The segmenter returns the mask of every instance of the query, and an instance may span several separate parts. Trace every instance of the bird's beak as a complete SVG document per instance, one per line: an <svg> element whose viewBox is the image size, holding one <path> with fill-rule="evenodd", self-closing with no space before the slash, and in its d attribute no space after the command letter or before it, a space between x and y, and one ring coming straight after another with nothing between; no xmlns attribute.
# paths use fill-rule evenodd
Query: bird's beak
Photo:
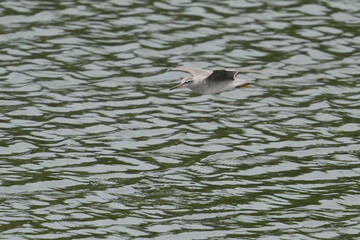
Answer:
<svg viewBox="0 0 360 240"><path fill-rule="evenodd" d="M171 88L170 89L170 90L174 90L175 89L183 86L184 84L183 83L179 83L179 84Z"/></svg>

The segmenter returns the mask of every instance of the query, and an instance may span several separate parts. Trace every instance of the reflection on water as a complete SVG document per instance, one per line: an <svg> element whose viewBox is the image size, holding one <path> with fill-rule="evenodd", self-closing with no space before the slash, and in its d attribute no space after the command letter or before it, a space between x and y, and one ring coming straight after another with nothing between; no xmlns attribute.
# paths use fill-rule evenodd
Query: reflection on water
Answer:
<svg viewBox="0 0 360 240"><path fill-rule="evenodd" d="M1 239L269 239L351 239L360 235L359 217L360 115L358 32L360 4L356 1L326 1L308 4L302 1L225 1L220 5L191 1L154 2L118 1L93 2L85 1L6 1L1 4L0 31L1 50L0 81L0 190L1 208L0 221ZM186 89L171 92L167 91L183 74L163 70L179 65L202 67L249 67L263 70L265 74L246 74L244 78L254 81L253 87L215 95L197 95Z"/></svg>

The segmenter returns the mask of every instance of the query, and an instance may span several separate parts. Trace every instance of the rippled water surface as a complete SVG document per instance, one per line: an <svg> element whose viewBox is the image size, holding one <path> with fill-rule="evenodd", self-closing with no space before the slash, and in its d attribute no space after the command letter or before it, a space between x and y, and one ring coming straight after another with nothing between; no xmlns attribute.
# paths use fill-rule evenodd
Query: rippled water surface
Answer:
<svg viewBox="0 0 360 240"><path fill-rule="evenodd" d="M195 1L190 0L154 1L107 0L103 1L8 1L0 2L0 33L0 239L293 239L360 239L360 66L359 46L360 4L358 0L288 1ZM166 72L166 67L185 66L206 68L221 67L239 67L262 70L263 74L250 73L241 76L253 82L253 87L214 95L198 95L186 89L169 91L186 73Z"/></svg>

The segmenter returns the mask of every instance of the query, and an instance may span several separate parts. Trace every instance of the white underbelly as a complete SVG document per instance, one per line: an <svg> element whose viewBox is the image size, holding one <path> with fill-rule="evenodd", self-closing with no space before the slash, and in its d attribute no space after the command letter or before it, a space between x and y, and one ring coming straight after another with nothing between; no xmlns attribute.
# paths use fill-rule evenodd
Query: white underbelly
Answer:
<svg viewBox="0 0 360 240"><path fill-rule="evenodd" d="M217 84L208 84L202 88L196 89L192 89L196 92L203 94L214 94L228 91L233 90L236 86L240 85L233 81L222 81L224 82L220 82ZM197 90L199 91L196 91Z"/></svg>

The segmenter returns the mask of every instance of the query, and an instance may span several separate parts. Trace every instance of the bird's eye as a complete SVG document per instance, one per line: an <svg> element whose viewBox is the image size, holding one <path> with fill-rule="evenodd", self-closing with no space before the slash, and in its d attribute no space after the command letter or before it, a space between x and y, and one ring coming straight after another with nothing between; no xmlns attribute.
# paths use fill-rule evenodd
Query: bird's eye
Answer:
<svg viewBox="0 0 360 240"><path fill-rule="evenodd" d="M189 83L193 80L190 79L185 81L187 82L185 83Z"/></svg>

